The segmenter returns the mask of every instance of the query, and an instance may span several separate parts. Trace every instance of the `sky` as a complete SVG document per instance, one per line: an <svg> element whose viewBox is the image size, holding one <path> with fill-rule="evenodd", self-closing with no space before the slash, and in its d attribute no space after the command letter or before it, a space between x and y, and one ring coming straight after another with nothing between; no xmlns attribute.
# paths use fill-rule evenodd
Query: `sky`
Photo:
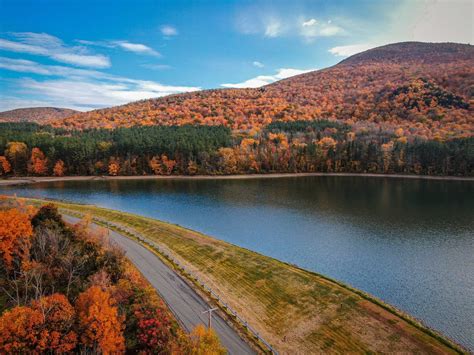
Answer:
<svg viewBox="0 0 474 355"><path fill-rule="evenodd" d="M249 1L219 0L212 1L156 0L0 0L0 111L25 107L48 106L70 108L83 111L123 104L138 100L203 89L257 87L294 75L331 66L348 56L381 45L404 41L445 42L473 43L473 0L326 0Z"/></svg>

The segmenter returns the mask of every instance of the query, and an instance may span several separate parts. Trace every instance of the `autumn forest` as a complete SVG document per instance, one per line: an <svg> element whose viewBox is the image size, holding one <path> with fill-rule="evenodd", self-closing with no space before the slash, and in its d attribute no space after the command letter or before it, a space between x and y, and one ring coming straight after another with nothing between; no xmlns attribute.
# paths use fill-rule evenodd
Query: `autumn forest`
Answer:
<svg viewBox="0 0 474 355"><path fill-rule="evenodd" d="M433 44L408 42L381 47L353 56L330 68L297 76L257 89L238 89L210 90L136 102L121 106L81 113L38 120L35 112L34 119L40 123L16 123L6 118L0 127L0 176L125 175L203 175L320 172L420 174L427 175L472 175L474 163L472 97L474 81L473 46L457 44Z"/></svg>

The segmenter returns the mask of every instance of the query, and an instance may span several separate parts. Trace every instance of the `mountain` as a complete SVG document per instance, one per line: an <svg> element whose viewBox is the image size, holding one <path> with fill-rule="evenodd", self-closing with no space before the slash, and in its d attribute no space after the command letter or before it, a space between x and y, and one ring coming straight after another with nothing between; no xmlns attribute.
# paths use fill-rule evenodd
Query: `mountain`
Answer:
<svg viewBox="0 0 474 355"><path fill-rule="evenodd" d="M71 109L48 107L36 107L34 108L26 108L16 109L8 111L0 112L0 121L7 122L36 122L40 123L48 120L55 119L62 119L77 113L79 112Z"/></svg>
<svg viewBox="0 0 474 355"><path fill-rule="evenodd" d="M208 90L134 102L121 106L75 114L66 118L49 120L54 126L83 129L93 127L109 128L139 125L181 125L186 124L225 125L239 131L253 133L274 121L312 120L320 118L340 121L353 126L354 131L380 130L393 131L400 128L408 135L431 139L445 139L471 136L473 120L472 104L474 81L474 46L465 44L405 42L379 47L354 55L329 68L299 75L256 89L228 89Z"/></svg>

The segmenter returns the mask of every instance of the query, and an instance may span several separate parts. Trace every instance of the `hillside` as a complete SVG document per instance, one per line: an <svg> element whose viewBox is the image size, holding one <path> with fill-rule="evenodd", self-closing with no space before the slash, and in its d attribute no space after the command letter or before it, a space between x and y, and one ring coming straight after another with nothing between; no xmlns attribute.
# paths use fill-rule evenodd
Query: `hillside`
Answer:
<svg viewBox="0 0 474 355"><path fill-rule="evenodd" d="M36 122L40 123L47 120L56 119L62 119L77 113L79 112L71 109L48 107L36 107L34 108L23 108L0 112L0 122Z"/></svg>
<svg viewBox="0 0 474 355"><path fill-rule="evenodd" d="M280 81L258 89L231 89L209 90L140 101L121 106L75 114L64 119L49 120L54 126L81 129L93 127L110 128L139 125L181 125L186 124L225 125L235 130L253 133L272 122L279 121L308 120L318 118L339 120L352 126L354 133L379 130L392 132L401 127L407 136L441 140L471 136L473 120L472 103L474 80L474 46L461 44L405 42L383 46L353 56L332 67L304 74Z"/></svg>

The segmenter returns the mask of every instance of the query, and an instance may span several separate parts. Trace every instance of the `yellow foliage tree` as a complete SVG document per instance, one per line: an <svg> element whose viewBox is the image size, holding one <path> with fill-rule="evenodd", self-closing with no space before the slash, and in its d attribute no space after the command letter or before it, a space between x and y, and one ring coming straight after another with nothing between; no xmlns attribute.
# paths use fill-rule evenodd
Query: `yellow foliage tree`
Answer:
<svg viewBox="0 0 474 355"><path fill-rule="evenodd" d="M222 346L217 335L213 329L207 329L204 325L200 324L194 328L190 335L191 347L191 353L195 355L223 355L227 353L226 349Z"/></svg>
<svg viewBox="0 0 474 355"><path fill-rule="evenodd" d="M113 176L117 176L118 175L120 171L120 167L118 159L112 158L111 157L108 167L108 171L109 175Z"/></svg>

